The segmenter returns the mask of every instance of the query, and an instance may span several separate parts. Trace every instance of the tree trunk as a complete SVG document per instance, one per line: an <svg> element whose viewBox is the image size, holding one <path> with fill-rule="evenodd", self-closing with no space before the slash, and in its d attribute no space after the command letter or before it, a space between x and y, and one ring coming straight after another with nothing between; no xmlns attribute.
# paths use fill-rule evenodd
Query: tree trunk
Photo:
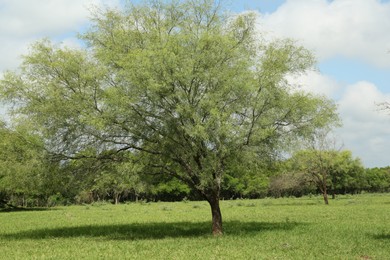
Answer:
<svg viewBox="0 0 390 260"><path fill-rule="evenodd" d="M208 200L209 203L211 207L212 219L212 233L214 236L218 236L223 234L222 223L222 216L219 204L219 199L217 196L216 198L212 198Z"/></svg>
<svg viewBox="0 0 390 260"><path fill-rule="evenodd" d="M115 194L114 192L115 204L116 205L120 204L119 203L120 198L120 194Z"/></svg>
<svg viewBox="0 0 390 260"><path fill-rule="evenodd" d="M323 191L323 196L325 204L328 205L329 204L328 200L328 196L326 186Z"/></svg>

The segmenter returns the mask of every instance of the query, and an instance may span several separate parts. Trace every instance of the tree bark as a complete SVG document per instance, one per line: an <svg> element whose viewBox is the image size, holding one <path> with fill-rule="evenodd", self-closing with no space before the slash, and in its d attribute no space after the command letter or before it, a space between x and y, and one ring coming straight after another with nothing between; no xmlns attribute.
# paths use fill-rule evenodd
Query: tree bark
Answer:
<svg viewBox="0 0 390 260"><path fill-rule="evenodd" d="M219 204L219 198L217 197L215 198L208 199L208 201L211 207L212 219L212 233L214 236L218 236L223 234L222 223L222 216Z"/></svg>
<svg viewBox="0 0 390 260"><path fill-rule="evenodd" d="M323 190L323 196L325 204L328 205L329 204L328 200L328 196L326 186Z"/></svg>

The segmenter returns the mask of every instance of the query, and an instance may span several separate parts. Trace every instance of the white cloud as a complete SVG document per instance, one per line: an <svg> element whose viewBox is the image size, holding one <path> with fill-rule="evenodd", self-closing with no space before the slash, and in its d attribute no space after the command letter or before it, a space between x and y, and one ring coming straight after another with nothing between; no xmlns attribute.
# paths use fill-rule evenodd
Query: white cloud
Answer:
<svg viewBox="0 0 390 260"><path fill-rule="evenodd" d="M361 157L368 167L379 166L387 166L390 162L388 155L390 154L390 128L388 127L390 122L390 116L382 111L379 111L378 103L382 102L386 100L390 100L390 95L383 93L372 83L362 81L347 87L342 97L339 101L339 111L343 121L343 127L338 129L337 133L343 141L346 149L352 150L356 156Z"/></svg>
<svg viewBox="0 0 390 260"><path fill-rule="evenodd" d="M320 59L325 59L340 55L351 58L357 58L375 65L383 67L390 68L390 56L388 52L390 48L390 3L385 3L378 0L336 0L332 1L322 0L287 0L287 2L278 8L276 12L269 14L263 16L260 24L277 35L277 36L290 37L298 40L309 49L313 50Z"/></svg>
<svg viewBox="0 0 390 260"><path fill-rule="evenodd" d="M7 69L13 69L19 65L20 61L19 57L22 53L26 53L27 49L28 49L27 42L29 42L33 40L29 38L23 39L17 39L9 38L1 36L1 31L0 33L0 40L1 44L0 53L0 73Z"/></svg>
<svg viewBox="0 0 390 260"><path fill-rule="evenodd" d="M313 51L320 61L342 57L367 64L373 68L378 67L390 69L390 2L385 2L378 0L288 0L274 12L262 16L259 23L261 30L268 32L267 36L288 37L298 40L300 44ZM345 149L351 149L355 156L359 156L368 167L377 166L386 166L390 164L390 126L390 115L379 110L378 103L385 101L390 101L390 93L386 93L386 86L381 86L384 91L379 90L378 86L366 81L361 81L347 85L332 78L315 72L311 72L297 78L289 79L292 83L300 86L304 90L323 95L335 99L339 106L339 112L344 126L337 130L337 134L344 144ZM365 78L365 71L360 71L361 78Z"/></svg>
<svg viewBox="0 0 390 260"><path fill-rule="evenodd" d="M379 109L378 104L385 101L389 99L389 96L379 91L379 90L373 83L367 82L362 81L348 87L344 94L343 98L340 101L340 109L346 116L347 114L349 118L353 118L357 123L364 122L368 120L382 121L388 119L384 113L380 113Z"/></svg>
<svg viewBox="0 0 390 260"><path fill-rule="evenodd" d="M19 56L27 52L27 47L35 40L45 37L65 42L65 45L77 46L75 38L76 33L88 23L90 12L88 8L94 6L114 6L119 5L119 0L115 1L103 0L41 0L37 1L23 0L0 0L0 41L2 45L0 49L0 71L7 69L15 69L20 62Z"/></svg>
<svg viewBox="0 0 390 260"><path fill-rule="evenodd" d="M63 46L74 48L80 47L80 43L76 38L76 34L88 24L90 13L89 8L106 6L113 7L120 5L120 0L41 0L37 1L25 0L0 0L0 40L1 44L0 53L0 79L5 70L13 70L18 67L21 61L20 57L28 52L28 47L36 40L46 37L58 42ZM0 103L0 120L8 120L6 113L6 106Z"/></svg>
<svg viewBox="0 0 390 260"><path fill-rule="evenodd" d="M58 32L73 30L77 30L78 27L87 21L90 13L89 9L93 6L100 6L104 5L113 6L119 5L119 1L89 0L41 0L37 1L21 0L0 0L1 11L0 12L0 31L2 35L8 35L14 37L21 37L41 35L49 36L58 34Z"/></svg>
<svg viewBox="0 0 390 260"><path fill-rule="evenodd" d="M306 73L301 75L295 76L288 76L287 78L288 82L294 86L296 86L298 90L301 90L330 98L334 98L341 86L336 80L328 76L322 74L317 71L309 71Z"/></svg>
<svg viewBox="0 0 390 260"><path fill-rule="evenodd" d="M42 0L38 2L31 1L6 0L2 2L3 7L0 22L0 29L3 35L9 35L13 37L24 37L43 33L48 35L75 28L84 21L87 15L87 11L84 7L86 1L63 1L59 0L55 1L46 0Z"/></svg>
<svg viewBox="0 0 390 260"><path fill-rule="evenodd" d="M380 91L377 86L370 82L362 81L350 85L346 85L332 78L314 71L308 73L294 78L288 77L289 82L299 87L303 90L312 93L326 96L335 99L338 105L338 111L343 123L342 127L335 131L337 142L343 144L343 148L353 151L353 155L361 158L366 167L387 166L390 164L390 159L388 155L390 154L390 116L389 111L381 111L378 105L382 102L390 100L390 95Z"/></svg>
<svg viewBox="0 0 390 260"><path fill-rule="evenodd" d="M72 49L81 49L82 47L82 46L81 42L74 38L68 38L61 40L61 42L60 46L62 47L66 47Z"/></svg>

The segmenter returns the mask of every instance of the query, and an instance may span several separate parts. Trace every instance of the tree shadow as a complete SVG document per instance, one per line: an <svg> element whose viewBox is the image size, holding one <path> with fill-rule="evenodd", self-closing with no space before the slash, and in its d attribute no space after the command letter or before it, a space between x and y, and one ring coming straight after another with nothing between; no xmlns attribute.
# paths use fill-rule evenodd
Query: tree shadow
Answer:
<svg viewBox="0 0 390 260"><path fill-rule="evenodd" d="M312 206L324 204L323 200L319 202L315 201L303 202L297 202L283 203L279 203L265 202L261 205L266 207L271 206Z"/></svg>
<svg viewBox="0 0 390 260"><path fill-rule="evenodd" d="M35 207L31 208L17 207L7 207L5 208L0 208L0 213L20 212L36 211L40 211L57 210L53 208L47 208L41 207L43 208Z"/></svg>
<svg viewBox="0 0 390 260"><path fill-rule="evenodd" d="M373 235L373 238L379 240L390 240L390 233L381 233L383 234L379 234Z"/></svg>
<svg viewBox="0 0 390 260"><path fill-rule="evenodd" d="M7 239L31 239L66 238L78 237L95 238L102 238L110 240L136 240L174 238L206 237L211 236L211 222L170 222L168 223L162 222L160 223L137 223L118 225L90 225L74 227L66 227L50 229L41 229L25 231L9 234L1 235L0 238ZM252 222L224 221L225 235L254 235L260 232L267 231L273 231L282 230L287 231L293 229L303 223L289 222Z"/></svg>

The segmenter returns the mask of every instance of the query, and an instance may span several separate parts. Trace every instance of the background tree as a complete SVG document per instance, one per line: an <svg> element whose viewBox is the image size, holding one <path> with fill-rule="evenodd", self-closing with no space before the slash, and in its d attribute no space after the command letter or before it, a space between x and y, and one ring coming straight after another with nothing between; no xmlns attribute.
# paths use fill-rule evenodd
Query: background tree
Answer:
<svg viewBox="0 0 390 260"><path fill-rule="evenodd" d="M35 124L36 130L45 137L46 148L63 160L83 158L79 153L92 147L96 152L92 157L98 158L107 157L107 150L114 156L120 153L133 153L137 151L148 156L148 165L154 172L173 176L195 190L211 205L213 235L222 234L222 218L219 203L222 182L226 171L236 162L236 158L252 158L253 162L268 160L284 150L289 143L298 138L304 138L312 134L315 129L324 127L337 120L334 103L328 100L305 93L292 90L285 79L286 75L301 73L313 66L314 60L310 52L288 40L278 40L267 43L255 29L256 14L251 13L229 16L222 14L219 3L209 0L196 1L152 1L145 5L129 6L123 10L102 10L95 13L92 28L82 36L89 48L82 50L56 47L46 40L36 43L25 57L19 71L6 73L0 85L3 99L14 102L16 113Z"/></svg>
<svg viewBox="0 0 390 260"><path fill-rule="evenodd" d="M324 202L327 206L329 204L328 197L328 189L330 182L330 173L333 167L333 160L336 156L336 151L318 150L306 150L297 152L293 156L294 164L293 169L306 173L312 176L312 179L316 186L321 192L323 196Z"/></svg>
<svg viewBox="0 0 390 260"><path fill-rule="evenodd" d="M328 205L328 188L331 182L331 174L335 166L335 162L338 152L335 148L335 139L330 136L329 129L324 128L314 133L310 139L308 139L305 145L307 149L296 152L292 157L291 161L294 169L311 175L313 180L317 187L322 193L325 204Z"/></svg>
<svg viewBox="0 0 390 260"><path fill-rule="evenodd" d="M39 196L42 195L42 189L46 180L44 177L49 168L46 155L42 141L39 136L28 134L25 128L19 127L13 130L7 128L5 124L1 122L0 127L0 192L3 196L2 200L8 204L12 204L18 206L39 205L39 203L34 203L33 199L39 199Z"/></svg>
<svg viewBox="0 0 390 260"><path fill-rule="evenodd" d="M329 149L329 142L326 138L326 132L320 134L315 146L311 149L297 151L287 163L288 164L287 168L291 171L297 171L301 173L309 175L313 178L308 180L314 182L316 186L321 192L323 196L325 204L329 204L328 197L329 192L333 193L331 198L335 198L336 193L341 193L361 191L366 187L365 174L364 168L359 158L353 158L351 152L347 150L343 151L338 151L333 149Z"/></svg>
<svg viewBox="0 0 390 260"><path fill-rule="evenodd" d="M353 158L351 151L348 150L338 151L335 157L333 167L330 172L330 176L332 197L334 199L337 194L355 193L359 192L363 190L367 187L367 181L365 177L365 170L363 164L359 158Z"/></svg>
<svg viewBox="0 0 390 260"><path fill-rule="evenodd" d="M373 192L389 192L390 190L390 167L377 168L376 166L376 168L366 169L366 173L367 187L368 191Z"/></svg>
<svg viewBox="0 0 390 260"><path fill-rule="evenodd" d="M94 184L92 187L92 192L97 193L103 195L103 200L106 195L112 198L115 204L118 204L122 197L127 197L130 193L134 194L137 200L140 193L144 192L146 187L145 183L140 180L140 176L138 173L137 165L135 165L129 162L125 162L123 163L109 164L107 168L107 165L104 170L99 172L94 179Z"/></svg>
<svg viewBox="0 0 390 260"><path fill-rule="evenodd" d="M258 159L260 158L250 153L238 153L237 156L232 156L227 165L222 186L222 196L227 199L240 198L255 198L264 197L267 195L269 182L269 176L275 171L272 159L275 157Z"/></svg>

